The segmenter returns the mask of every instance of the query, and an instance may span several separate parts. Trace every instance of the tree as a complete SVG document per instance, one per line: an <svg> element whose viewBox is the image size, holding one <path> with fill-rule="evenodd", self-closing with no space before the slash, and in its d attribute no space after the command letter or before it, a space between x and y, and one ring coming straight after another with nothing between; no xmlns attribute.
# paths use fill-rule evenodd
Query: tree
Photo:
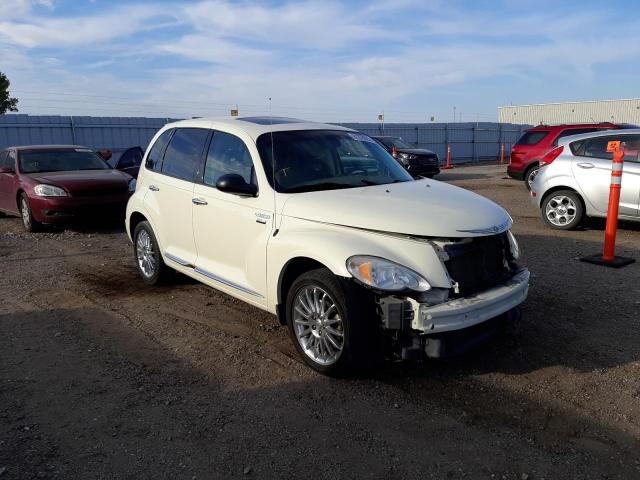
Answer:
<svg viewBox="0 0 640 480"><path fill-rule="evenodd" d="M0 115L9 112L14 112L18 111L17 105L19 100L16 98L10 98L9 93L10 82L6 76L6 75L0 72Z"/></svg>

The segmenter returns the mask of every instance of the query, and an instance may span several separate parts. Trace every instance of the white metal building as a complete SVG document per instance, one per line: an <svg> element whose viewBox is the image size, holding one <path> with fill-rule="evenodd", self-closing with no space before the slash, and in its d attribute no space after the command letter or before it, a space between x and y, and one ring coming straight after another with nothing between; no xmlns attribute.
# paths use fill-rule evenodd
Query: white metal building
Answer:
<svg viewBox="0 0 640 480"><path fill-rule="evenodd" d="M622 99L619 100L585 101L542 104L504 106L499 107L499 123L505 123L526 124L530 125L547 124L587 123L602 122L611 122L640 124L640 99Z"/></svg>

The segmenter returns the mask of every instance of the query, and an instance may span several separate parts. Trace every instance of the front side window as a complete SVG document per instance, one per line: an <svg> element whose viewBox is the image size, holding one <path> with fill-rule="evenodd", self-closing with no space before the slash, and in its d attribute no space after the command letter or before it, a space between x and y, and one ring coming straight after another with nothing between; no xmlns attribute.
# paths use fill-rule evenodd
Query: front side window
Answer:
<svg viewBox="0 0 640 480"><path fill-rule="evenodd" d="M224 132L216 131L213 136L207 156L206 164L204 172L204 183L208 185L215 186L219 178L226 174L238 174L243 177L246 183L252 183L253 171L253 164L251 156L244 142L239 138L235 136Z"/></svg>
<svg viewBox="0 0 640 480"><path fill-rule="evenodd" d="M536 145L546 137L549 133L549 131L531 131L523 134L520 139L516 143L516 145Z"/></svg>
<svg viewBox="0 0 640 480"><path fill-rule="evenodd" d="M409 181L414 180L393 158L390 154L371 138L361 133L329 130L302 130L267 133L260 136L257 141L259 153L270 182L278 192L289 193L359 187Z"/></svg>
<svg viewBox="0 0 640 480"><path fill-rule="evenodd" d="M209 134L209 130L197 128L182 128L176 130L167 147L162 164L161 172L165 174L189 181L194 181L201 156L207 139Z"/></svg>
<svg viewBox="0 0 640 480"><path fill-rule="evenodd" d="M560 140L565 137L570 136L582 134L589 133L600 130L601 129L595 128L579 128L577 129L568 129L561 132L554 141L554 146L557 146L559 141Z"/></svg>
<svg viewBox="0 0 640 480"><path fill-rule="evenodd" d="M28 150L20 150L20 169L22 173L54 172L61 171L96 170L112 169L102 158L90 150L77 148L77 149Z"/></svg>
<svg viewBox="0 0 640 480"><path fill-rule="evenodd" d="M160 171L161 166L162 162L162 157L166 146L169 141L173 132L173 129L169 129L162 133L158 138L151 149L148 155L145 163L145 167L150 170Z"/></svg>
<svg viewBox="0 0 640 480"><path fill-rule="evenodd" d="M385 137L379 139L387 148L391 148L395 147L399 149L411 149L416 148L407 142L400 138L390 137Z"/></svg>

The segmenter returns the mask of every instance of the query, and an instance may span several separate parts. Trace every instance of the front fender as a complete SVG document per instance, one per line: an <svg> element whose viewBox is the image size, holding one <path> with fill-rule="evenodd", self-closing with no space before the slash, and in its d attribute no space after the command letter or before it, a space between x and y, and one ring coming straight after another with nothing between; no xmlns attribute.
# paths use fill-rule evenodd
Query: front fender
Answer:
<svg viewBox="0 0 640 480"><path fill-rule="evenodd" d="M276 305L278 300L278 280L282 271L290 260L300 257L312 259L322 264L336 275L342 277L352 277L346 267L346 260L353 255L370 255L385 258L405 266L424 276L433 287L451 288L451 281L442 262L433 246L426 240L412 239L408 237L374 232L288 217L284 217L277 234L270 239L268 246L267 271L268 279L268 300L271 305Z"/></svg>

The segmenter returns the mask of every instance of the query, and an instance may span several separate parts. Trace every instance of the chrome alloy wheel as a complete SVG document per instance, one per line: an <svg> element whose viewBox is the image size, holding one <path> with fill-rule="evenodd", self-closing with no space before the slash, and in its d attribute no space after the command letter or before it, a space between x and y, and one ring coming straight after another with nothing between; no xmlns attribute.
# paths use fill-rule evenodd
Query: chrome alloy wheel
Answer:
<svg viewBox="0 0 640 480"><path fill-rule="evenodd" d="M296 337L305 354L316 363L323 365L331 365L339 359L344 346L344 325L335 303L328 293L318 286L305 286L298 291L295 298L293 308L293 320Z"/></svg>
<svg viewBox="0 0 640 480"><path fill-rule="evenodd" d="M545 213L548 219L553 225L560 226L565 226L573 222L577 214L577 209L576 205L572 199L564 195L558 195L551 198L547 203Z"/></svg>
<svg viewBox="0 0 640 480"><path fill-rule="evenodd" d="M25 227L25 228L29 229L31 225L31 220L29 206L27 200L23 197L21 200L21 215L23 223Z"/></svg>
<svg viewBox="0 0 640 480"><path fill-rule="evenodd" d="M136 254L140 270L145 277L149 278L153 276L156 270L156 261L153 242L150 235L146 230L142 229L139 233L136 242Z"/></svg>
<svg viewBox="0 0 640 480"><path fill-rule="evenodd" d="M533 183L539 172L539 167L534 167L529 173L527 176L527 181L529 188L530 190L531 188Z"/></svg>

